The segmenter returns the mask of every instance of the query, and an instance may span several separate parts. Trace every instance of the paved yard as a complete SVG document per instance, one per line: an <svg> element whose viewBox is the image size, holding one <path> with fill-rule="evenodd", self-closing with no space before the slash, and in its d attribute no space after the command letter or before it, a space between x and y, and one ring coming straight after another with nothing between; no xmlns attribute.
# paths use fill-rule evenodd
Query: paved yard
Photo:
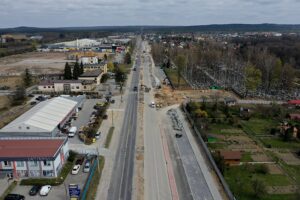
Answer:
<svg viewBox="0 0 300 200"><path fill-rule="evenodd" d="M57 186L52 187L51 191L50 191L48 196L44 197L41 197L39 194L35 196L29 196L29 191L31 188L31 186L23 186L19 185L11 192L14 193L20 194L25 196L26 200L37 200L41 199L48 200L64 200L68 198L68 185L72 183L75 184L79 184L80 189L82 190L86 180L88 176L88 173L82 173L82 167L77 175L75 175L69 174L64 183L63 185Z"/></svg>

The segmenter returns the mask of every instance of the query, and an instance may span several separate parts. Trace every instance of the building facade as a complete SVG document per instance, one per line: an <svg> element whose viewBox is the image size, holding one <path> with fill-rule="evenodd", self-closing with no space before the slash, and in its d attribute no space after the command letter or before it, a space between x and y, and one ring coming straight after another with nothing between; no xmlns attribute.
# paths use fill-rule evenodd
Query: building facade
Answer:
<svg viewBox="0 0 300 200"><path fill-rule="evenodd" d="M63 166L66 162L69 155L68 138L63 138L30 138L16 138L0 139L0 145L1 149L0 154L0 174L13 174L13 178L36 177L57 177L59 174Z"/></svg>
<svg viewBox="0 0 300 200"><path fill-rule="evenodd" d="M45 93L68 93L66 94L73 92L87 92L93 90L95 87L95 85L93 85L93 81L75 80L47 80L49 81L44 81L39 84L38 87L38 91Z"/></svg>

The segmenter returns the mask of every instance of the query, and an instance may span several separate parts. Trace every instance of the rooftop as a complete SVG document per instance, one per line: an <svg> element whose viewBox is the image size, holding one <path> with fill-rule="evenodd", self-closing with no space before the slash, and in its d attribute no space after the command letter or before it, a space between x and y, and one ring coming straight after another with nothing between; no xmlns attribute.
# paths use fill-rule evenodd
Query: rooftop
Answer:
<svg viewBox="0 0 300 200"><path fill-rule="evenodd" d="M81 76L80 74L80 77L97 77L104 71L100 69L95 69L97 70L88 71L84 72Z"/></svg>
<svg viewBox="0 0 300 200"><path fill-rule="evenodd" d="M10 123L0 130L0 132L49 132L53 131L70 112L74 109L78 102L61 97L57 97L41 102L25 113Z"/></svg>
<svg viewBox="0 0 300 200"><path fill-rule="evenodd" d="M28 159L37 160L35 159L55 158L58 151L64 144L68 140L65 138L51 138L46 139L34 138L26 139L28 138L18 138L14 139L8 138L10 139L3 138L5 139L0 139L0 160L24 160Z"/></svg>
<svg viewBox="0 0 300 200"><path fill-rule="evenodd" d="M239 159L237 160L241 159L241 152L239 151L220 151L220 155L225 159L223 160L234 160Z"/></svg>

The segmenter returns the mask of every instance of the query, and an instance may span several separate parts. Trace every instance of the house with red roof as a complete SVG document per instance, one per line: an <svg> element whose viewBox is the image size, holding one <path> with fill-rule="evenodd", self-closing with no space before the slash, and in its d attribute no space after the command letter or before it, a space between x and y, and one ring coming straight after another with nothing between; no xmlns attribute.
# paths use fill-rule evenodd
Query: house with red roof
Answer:
<svg viewBox="0 0 300 200"><path fill-rule="evenodd" d="M50 138L39 138L37 137L33 138L26 137L22 138L0 138L0 174L13 174L13 178L36 177L57 177L59 174L69 155L68 138L56 137Z"/></svg>

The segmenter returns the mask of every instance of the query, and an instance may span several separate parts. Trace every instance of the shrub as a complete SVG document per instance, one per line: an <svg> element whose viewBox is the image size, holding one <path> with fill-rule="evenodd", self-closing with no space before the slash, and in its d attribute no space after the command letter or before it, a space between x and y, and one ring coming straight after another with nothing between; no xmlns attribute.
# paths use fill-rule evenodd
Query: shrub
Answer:
<svg viewBox="0 0 300 200"><path fill-rule="evenodd" d="M69 162L73 162L75 159L77 155L77 153L73 151L69 151L69 155L68 160Z"/></svg>
<svg viewBox="0 0 300 200"><path fill-rule="evenodd" d="M269 171L268 167L264 164L262 165L257 165L255 169L255 172L258 173L263 174L267 174Z"/></svg>

